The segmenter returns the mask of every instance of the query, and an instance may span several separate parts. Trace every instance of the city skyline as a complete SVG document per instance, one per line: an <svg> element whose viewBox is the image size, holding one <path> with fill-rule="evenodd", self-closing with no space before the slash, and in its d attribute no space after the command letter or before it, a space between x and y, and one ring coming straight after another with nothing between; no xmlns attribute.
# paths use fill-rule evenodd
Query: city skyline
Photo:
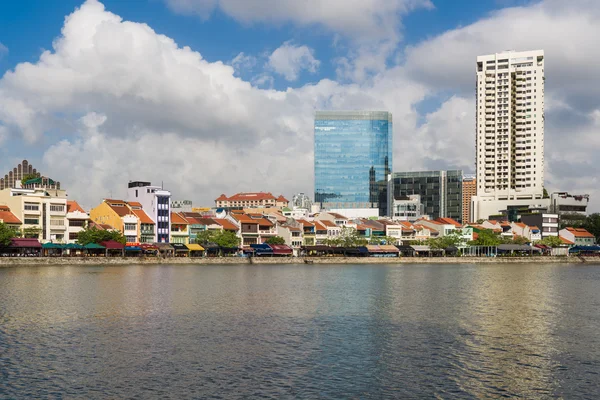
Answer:
<svg viewBox="0 0 600 400"><path fill-rule="evenodd" d="M0 7L5 22L0 29L0 110L1 170L6 171L26 158L88 206L112 192L114 197L126 198L125 182L137 179L164 181L177 198L189 198L198 204L209 204L218 193L261 190L285 193L312 192L312 124L315 110L389 110L395 117L394 171L457 169L475 172L473 62L477 56L513 49L520 51L543 49L546 59L545 183L548 189L591 194L590 212L599 209L600 199L593 157L599 145L595 139L600 114L597 88L589 83L598 79L591 42L597 30L592 17L600 14L600 7L588 2L571 2L567 5L547 1L521 6L487 5L475 10L462 3L453 5L457 10L436 27L419 29L415 26L440 19L449 6L435 2L396 3L388 8L376 7L391 3L379 1L350 10L342 18L333 13L293 9L293 2L283 2L277 14L261 16L244 7L231 8L218 1L215 11L194 9L200 2L188 2L190 9L153 1L142 11L114 1L60 2L47 11L42 2L30 0ZM206 40L219 23L228 34ZM22 46L17 45L17 37L26 38ZM192 174L202 175L202 179L190 180ZM559 35L557 25L569 34Z"/></svg>

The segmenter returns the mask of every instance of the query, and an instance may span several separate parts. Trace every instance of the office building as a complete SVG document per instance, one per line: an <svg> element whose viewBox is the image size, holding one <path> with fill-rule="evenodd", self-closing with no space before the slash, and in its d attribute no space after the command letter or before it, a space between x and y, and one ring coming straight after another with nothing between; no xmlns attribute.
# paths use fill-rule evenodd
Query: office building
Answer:
<svg viewBox="0 0 600 400"><path fill-rule="evenodd" d="M315 136L314 161L315 185L315 202L322 209L346 209L377 208L380 215L387 215L387 178L393 165L393 141L392 114L384 111L317 111L314 128Z"/></svg>
<svg viewBox="0 0 600 400"><path fill-rule="evenodd" d="M433 219L440 218L452 218L462 223L462 188L463 174L461 170L450 170L448 171L433 171L399 172L393 173L389 185L390 201L390 205L395 200L399 200L415 195L419 195L423 208L422 212ZM392 209L389 214L393 214Z"/></svg>
<svg viewBox="0 0 600 400"><path fill-rule="evenodd" d="M543 199L544 169L544 50L519 52L509 51L476 57L476 165L477 195L473 201L472 220L488 217L512 206L544 206L548 202L539 202Z"/></svg>
<svg viewBox="0 0 600 400"><path fill-rule="evenodd" d="M470 220L471 212L471 201L473 196L476 196L476 178L473 176L464 176L462 184L462 197L463 195L462 204L462 223L475 222Z"/></svg>
<svg viewBox="0 0 600 400"><path fill-rule="evenodd" d="M171 213L171 195L170 191L165 190L160 186L154 186L149 182L136 181L128 183L128 202L139 202L143 210L155 223L155 242L170 242L170 237L171 223L170 219Z"/></svg>

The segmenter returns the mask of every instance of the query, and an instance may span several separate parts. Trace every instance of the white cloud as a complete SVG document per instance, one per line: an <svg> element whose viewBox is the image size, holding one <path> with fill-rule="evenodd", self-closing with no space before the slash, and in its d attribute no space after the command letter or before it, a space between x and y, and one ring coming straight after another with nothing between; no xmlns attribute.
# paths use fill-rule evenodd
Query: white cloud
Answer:
<svg viewBox="0 0 600 400"><path fill-rule="evenodd" d="M286 80L291 81L297 80L299 74L302 70L306 70L312 73L316 72L321 62L314 58L313 50L306 46L305 45L299 46L294 45L289 42L286 42L278 48L269 56L268 65L276 72L284 76Z"/></svg>
<svg viewBox="0 0 600 400"><path fill-rule="evenodd" d="M232 59L230 64L232 65L236 72L246 72L251 71L256 66L257 62L257 58L251 55L247 55L243 52L240 52L237 56Z"/></svg>
<svg viewBox="0 0 600 400"><path fill-rule="evenodd" d="M8 53L8 49L5 45L0 42L0 58L7 53Z"/></svg>
<svg viewBox="0 0 600 400"><path fill-rule="evenodd" d="M386 39L397 34L400 21L400 16L415 8L423 7L432 8L431 0L306 0L302 1L294 0L164 0L176 12L187 14L196 14L206 18L217 8L239 21L246 23L284 23L289 22L302 26L319 25L332 32L339 33L359 40Z"/></svg>
<svg viewBox="0 0 600 400"><path fill-rule="evenodd" d="M600 31L592 22L599 12L595 2L573 1L561 11L556 0L503 11L475 24L447 32L406 50L400 65L385 68L385 63L369 61L368 45L358 44L352 49L341 75L348 74L350 84L324 79L314 84L280 91L259 87L270 87L271 77L259 74L250 83L235 76L235 67L219 62L206 62L199 53L178 44L144 24L130 22L108 12L96 0L90 0L66 19L61 36L55 40L52 51L45 52L36 63L22 63L0 80L0 125L10 132L20 132L26 140L37 141L50 127L65 133L63 140L49 148L44 157L44 170L61 181L74 197L91 206L111 192L124 194L126 181L134 178L162 182L179 198L187 197L209 206L219 193L246 190L267 190L288 195L295 191L312 192L313 115L315 109L378 109L391 111L394 116L395 170L462 167L471 168L474 144L473 91L475 56L512 47L518 50L545 48L547 69L546 152L549 189L590 191L595 210L600 210L599 172L593 163L600 148L598 141L600 112L597 61L590 42ZM425 99L436 99L441 94L456 93L421 119L416 106ZM297 16L276 20L301 23ZM234 1L217 2L219 7Z"/></svg>

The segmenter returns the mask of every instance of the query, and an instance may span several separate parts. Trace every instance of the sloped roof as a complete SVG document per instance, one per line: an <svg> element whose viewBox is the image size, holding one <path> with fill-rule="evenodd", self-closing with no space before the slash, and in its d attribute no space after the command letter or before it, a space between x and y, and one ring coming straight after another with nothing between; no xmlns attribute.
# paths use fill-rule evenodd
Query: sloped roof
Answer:
<svg viewBox="0 0 600 400"><path fill-rule="evenodd" d="M315 225L309 221L302 219L300 219L296 221L300 223L304 226L307 227L314 227Z"/></svg>
<svg viewBox="0 0 600 400"><path fill-rule="evenodd" d="M154 224L154 221L144 212L146 211L139 209L141 210L132 210L132 211L138 218L142 224Z"/></svg>
<svg viewBox="0 0 600 400"><path fill-rule="evenodd" d="M228 199L226 195L225 194L221 194L217 199L214 200L217 201L226 201Z"/></svg>
<svg viewBox="0 0 600 400"><path fill-rule="evenodd" d="M334 228L338 228L338 226L333 222L329 220L319 220L320 223L327 227Z"/></svg>
<svg viewBox="0 0 600 400"><path fill-rule="evenodd" d="M246 214L241 213L241 214L236 213L232 213L231 216L238 221L242 223L254 224L258 224L258 220L253 218Z"/></svg>
<svg viewBox="0 0 600 400"><path fill-rule="evenodd" d="M136 207L137 209L137 207L141 208L142 206L142 204L138 202L133 201L135 202L128 202L128 204L132 207Z"/></svg>
<svg viewBox="0 0 600 400"><path fill-rule="evenodd" d="M187 219L178 213L171 212L171 223L173 224L184 225L188 225L189 223Z"/></svg>
<svg viewBox="0 0 600 400"><path fill-rule="evenodd" d="M290 201L288 200L282 195L280 195L276 200L276 201L281 202L286 202L286 203Z"/></svg>
<svg viewBox="0 0 600 400"><path fill-rule="evenodd" d="M224 230L232 231L236 231L239 229L238 228L235 224L230 221L226 219L218 219L214 218L213 221L220 225L221 225Z"/></svg>
<svg viewBox="0 0 600 400"><path fill-rule="evenodd" d="M332 212L328 212L328 214L329 214L335 218L338 219L342 219L346 220L349 219L344 216L338 213Z"/></svg>
<svg viewBox="0 0 600 400"><path fill-rule="evenodd" d="M462 225L457 221L451 218L450 218L444 217L446 218L437 218L436 221L438 221L444 224L453 225L457 227L461 227Z"/></svg>
<svg viewBox="0 0 600 400"><path fill-rule="evenodd" d="M67 203L67 212L74 212L79 211L77 212L85 213L85 212L81 206L75 201L71 200L68 200Z"/></svg>
<svg viewBox="0 0 600 400"><path fill-rule="evenodd" d="M245 192L235 194L230 197L226 197L225 195L221 195L216 201L251 201L272 200L277 200L270 192Z"/></svg>
<svg viewBox="0 0 600 400"><path fill-rule="evenodd" d="M575 237L582 238L595 238L595 236L583 228L578 228L566 227L567 231L571 232Z"/></svg>
<svg viewBox="0 0 600 400"><path fill-rule="evenodd" d="M0 221L2 221L7 224L22 224L22 222L11 212L9 207L7 206L0 206Z"/></svg>
<svg viewBox="0 0 600 400"><path fill-rule="evenodd" d="M315 220L314 223L315 226L317 230L327 230L327 228L322 222L322 221Z"/></svg>
<svg viewBox="0 0 600 400"><path fill-rule="evenodd" d="M120 200L106 199L104 201L115 213L121 217L131 214L132 214L132 212L124 201Z"/></svg>
<svg viewBox="0 0 600 400"><path fill-rule="evenodd" d="M559 236L559 239L565 244L572 245L575 243L567 239L562 236Z"/></svg>

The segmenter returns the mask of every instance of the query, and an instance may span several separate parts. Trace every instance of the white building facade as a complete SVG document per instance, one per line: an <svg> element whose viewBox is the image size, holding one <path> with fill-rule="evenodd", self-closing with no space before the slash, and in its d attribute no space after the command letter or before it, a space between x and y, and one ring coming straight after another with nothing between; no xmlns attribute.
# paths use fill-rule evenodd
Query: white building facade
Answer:
<svg viewBox="0 0 600 400"><path fill-rule="evenodd" d="M472 220L485 219L491 214L495 214L512 206L538 205L543 197L544 173L544 54L543 50L521 52L509 51L477 57L476 68L476 162L477 196L473 197Z"/></svg>
<svg viewBox="0 0 600 400"><path fill-rule="evenodd" d="M149 182L136 181L128 183L128 201L133 202L139 202L142 206L142 208L155 223L155 242L169 243L170 239L171 223L170 219L171 211L171 192L163 189L161 186L154 186Z"/></svg>

